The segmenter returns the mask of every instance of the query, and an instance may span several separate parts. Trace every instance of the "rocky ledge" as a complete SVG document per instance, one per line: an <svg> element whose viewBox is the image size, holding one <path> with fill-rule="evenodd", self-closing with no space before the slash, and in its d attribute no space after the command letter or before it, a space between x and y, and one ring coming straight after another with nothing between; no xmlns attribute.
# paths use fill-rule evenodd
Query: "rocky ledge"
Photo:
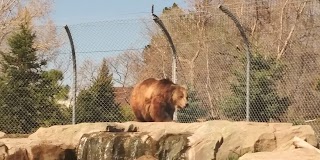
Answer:
<svg viewBox="0 0 320 160"><path fill-rule="evenodd" d="M117 123L83 123L75 125L59 125L46 128L40 128L34 133L25 138L5 138L6 134L0 134L0 159L15 160L72 160L76 159L80 160L113 159L179 159L202 160L272 160L305 159L316 160L320 160L320 152L317 148L317 140L313 129L307 125L298 125L294 126L290 123L263 123L243 122L217 121L212 121L193 123L184 123L166 122L158 123L154 122L146 123L133 122Z"/></svg>

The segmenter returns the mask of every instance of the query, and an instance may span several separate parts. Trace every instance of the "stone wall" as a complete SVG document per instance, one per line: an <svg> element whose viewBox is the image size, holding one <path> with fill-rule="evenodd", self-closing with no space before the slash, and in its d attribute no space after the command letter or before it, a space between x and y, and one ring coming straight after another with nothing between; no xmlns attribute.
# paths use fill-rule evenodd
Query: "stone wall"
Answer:
<svg viewBox="0 0 320 160"><path fill-rule="evenodd" d="M314 131L309 125L298 125L294 126L289 123L258 123L221 121L216 121L211 121L194 123L156 122L141 123L137 122L113 123L85 123L74 125L59 125L46 128L39 128L37 131L26 138L1 138L0 141L0 159L42 160L54 160L59 159L64 160L71 160L75 159L82 160L105 159L151 159L179 159L202 160L233 160L237 159L244 160L253 160L280 158L287 160L289 156L294 155L295 158L309 156L320 160L320 156ZM6 137L5 134L0 134L2 137Z"/></svg>

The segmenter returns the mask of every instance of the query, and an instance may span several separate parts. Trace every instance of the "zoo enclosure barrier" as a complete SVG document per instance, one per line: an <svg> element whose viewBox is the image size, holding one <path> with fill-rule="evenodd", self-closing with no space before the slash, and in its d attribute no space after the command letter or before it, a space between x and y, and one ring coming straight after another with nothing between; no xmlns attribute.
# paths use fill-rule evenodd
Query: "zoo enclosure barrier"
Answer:
<svg viewBox="0 0 320 160"><path fill-rule="evenodd" d="M261 122L289 122L295 124L309 124L320 135L320 72L319 40L320 8L318 1L306 1L251 0L224 4L235 16L241 24L250 44L250 73L248 77L246 70L247 65L246 46L236 25L228 16L219 9L217 4L203 4L194 10L188 12L175 6L156 12L170 34L177 52L177 84L187 84L190 97L190 107L178 112L178 120L184 123L217 119L237 121L247 120ZM73 91L73 66L69 39L63 26L57 26L57 37L62 44L51 55L46 70L57 69L63 74L63 79L59 79L60 92L65 94L64 98L55 99L54 105L58 110L38 110L33 106L29 107L36 113L27 117L21 116L11 116L12 121L0 117L0 129L5 132L14 133L29 133L41 126L49 126L57 124L72 124L72 108L75 107L75 123L85 122L116 121L121 122L135 120L128 102L133 85L142 80L149 77L162 78L172 78L172 55L170 46L163 33L153 20L151 14L145 18L117 20L72 25L68 25L74 41L77 67L77 82L76 103ZM2 102L0 95L0 103L2 107L18 105L13 97L10 105ZM250 95L247 96L247 87L248 78L250 83ZM248 96L250 104L249 113L246 105ZM3 109L3 114L10 115L9 111Z"/></svg>

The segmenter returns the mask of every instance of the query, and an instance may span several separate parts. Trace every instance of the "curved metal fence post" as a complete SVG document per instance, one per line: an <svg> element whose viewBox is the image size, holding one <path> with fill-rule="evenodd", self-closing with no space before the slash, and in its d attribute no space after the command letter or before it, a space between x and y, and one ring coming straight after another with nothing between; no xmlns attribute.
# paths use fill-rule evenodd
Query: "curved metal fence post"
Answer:
<svg viewBox="0 0 320 160"><path fill-rule="evenodd" d="M172 53L172 79L173 83L177 83L177 74L176 76L177 68L177 55L175 47L172 39L169 33L165 27L163 23L159 17L153 13L154 7L152 4L152 16L154 17L153 19L155 22L160 28L164 34L166 38L169 43ZM173 120L177 121L177 109L175 109L174 116L173 115Z"/></svg>
<svg viewBox="0 0 320 160"><path fill-rule="evenodd" d="M75 121L75 110L76 100L77 96L76 98L77 88L77 75L76 60L76 56L75 51L74 44L70 30L68 26L67 25L64 27L66 31L70 42L72 54L73 70L73 74L74 78L73 78L74 94L74 99L72 109L72 124L73 124L77 123Z"/></svg>
<svg viewBox="0 0 320 160"><path fill-rule="evenodd" d="M246 71L246 121L250 121L250 59L251 55L250 44L248 39L243 28L240 23L237 19L227 8L222 5L219 5L218 8L229 17L232 19L238 29L240 33L242 38L243 38L246 48L246 56L247 60Z"/></svg>

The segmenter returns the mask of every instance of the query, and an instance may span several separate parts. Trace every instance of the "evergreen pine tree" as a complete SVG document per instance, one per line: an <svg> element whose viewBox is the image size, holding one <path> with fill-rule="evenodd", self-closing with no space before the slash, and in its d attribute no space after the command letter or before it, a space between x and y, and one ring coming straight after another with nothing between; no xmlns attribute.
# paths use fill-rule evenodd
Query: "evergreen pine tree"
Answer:
<svg viewBox="0 0 320 160"><path fill-rule="evenodd" d="M32 32L27 23L21 25L19 31L11 36L8 41L10 52L6 53L1 52L2 57L1 66L3 76L0 79L0 120L8 123L0 123L1 124L6 124L0 126L0 130L9 133L29 133L36 129L46 121L49 121L53 118L62 118L62 115L55 101L55 97L61 90L61 88L55 88L49 84L53 84L59 80L57 79L46 77L47 71L43 71L42 67L47 64L45 60L40 61L37 56L37 51L34 46L34 42L36 35ZM46 124L50 126L50 123Z"/></svg>
<svg viewBox="0 0 320 160"><path fill-rule="evenodd" d="M120 107L115 101L115 97L112 79L112 74L109 73L108 65L106 60L103 60L102 64L99 71L98 75L91 86L87 89L82 90L79 94L76 105L76 119L77 123L88 122L99 122L122 121L124 118L121 112Z"/></svg>
<svg viewBox="0 0 320 160"><path fill-rule="evenodd" d="M258 53L251 56L250 85L250 108L249 112L251 121L266 122L271 118L276 120L280 120L281 116L286 112L290 103L289 98L285 96L283 97L280 96L276 89L276 83L282 78L283 72L283 65L278 62L275 58L265 57ZM222 111L225 116L234 120L244 120L246 117L246 81L244 69L240 70L236 70L234 74L237 79L237 83L231 84L231 90L233 95L229 97L222 103L221 107ZM243 56L242 62L245 64L247 62Z"/></svg>
<svg viewBox="0 0 320 160"><path fill-rule="evenodd" d="M198 98L197 99L197 94L195 90L191 87L189 87L188 92L188 96L189 106L185 108L178 111L177 115L179 122L188 123L193 122L197 122L197 119L206 117L208 116L207 109L206 111L203 107L202 101Z"/></svg>

